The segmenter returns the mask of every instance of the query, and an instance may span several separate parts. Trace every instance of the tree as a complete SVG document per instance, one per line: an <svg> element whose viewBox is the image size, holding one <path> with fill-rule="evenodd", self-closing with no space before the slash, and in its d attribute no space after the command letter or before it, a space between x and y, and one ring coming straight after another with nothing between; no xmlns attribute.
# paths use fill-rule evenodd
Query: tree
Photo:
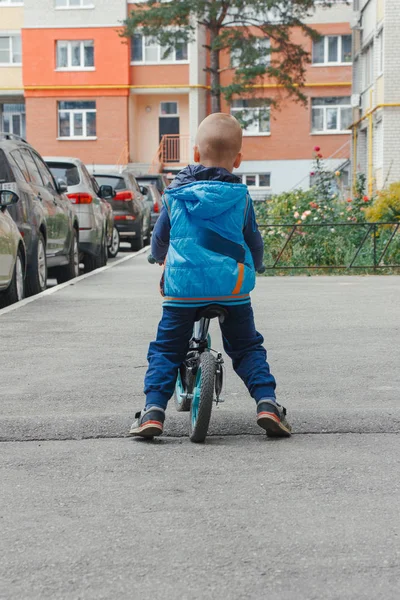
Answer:
<svg viewBox="0 0 400 600"><path fill-rule="evenodd" d="M221 94L230 105L234 96L254 94L255 86L263 84L267 80L296 100L306 102L300 86L304 83L307 65L310 61L309 53L298 43L293 40L293 32L298 28L308 37L317 38L318 34L303 21L314 5L316 0L176 0L159 2L149 0L145 3L136 4L134 9L124 23L123 37L131 37L139 31L144 35L152 37L162 46L165 57L172 51L193 40L197 26L206 29L206 41L204 46L208 54L206 70L210 75L211 97L211 112L221 112ZM225 69L220 68L221 56L225 52L230 53L233 76L225 86L221 82L221 74ZM263 95L263 102L267 105L276 105L278 100L276 94L268 98Z"/></svg>

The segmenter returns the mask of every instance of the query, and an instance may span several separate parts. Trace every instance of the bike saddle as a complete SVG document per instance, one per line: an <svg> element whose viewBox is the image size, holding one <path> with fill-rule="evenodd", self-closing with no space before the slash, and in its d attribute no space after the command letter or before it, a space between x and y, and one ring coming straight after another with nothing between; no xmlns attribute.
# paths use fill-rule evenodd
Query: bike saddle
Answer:
<svg viewBox="0 0 400 600"><path fill-rule="evenodd" d="M211 319L219 317L220 322L223 322L228 315L227 309L220 305L216 304L212 304L201 308L197 311L196 316L196 322L202 318Z"/></svg>

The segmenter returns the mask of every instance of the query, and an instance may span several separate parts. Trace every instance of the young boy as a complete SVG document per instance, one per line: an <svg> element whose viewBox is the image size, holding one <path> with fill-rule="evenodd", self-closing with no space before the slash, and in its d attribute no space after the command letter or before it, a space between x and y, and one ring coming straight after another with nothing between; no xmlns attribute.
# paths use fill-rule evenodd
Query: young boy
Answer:
<svg viewBox="0 0 400 600"><path fill-rule="evenodd" d="M198 308L210 304L224 305L228 312L227 318L220 324L225 352L231 357L236 373L241 377L256 402L257 422L269 436L290 436L291 428L286 419L286 410L275 401L275 380L270 372L262 337L256 330L249 295L255 285L255 271L262 267L263 253L263 242L256 223L254 210L247 187L231 172L241 164L242 130L237 120L228 114L218 113L209 116L199 125L193 159L200 164L183 169L164 193L164 206L153 232L151 250L155 259L161 263L166 259L164 275L161 284L164 299L163 314L155 341L150 344L148 355L149 366L145 378L146 408L136 414L130 432L132 436L151 437L162 434L166 407L174 391L179 366L185 358Z"/></svg>

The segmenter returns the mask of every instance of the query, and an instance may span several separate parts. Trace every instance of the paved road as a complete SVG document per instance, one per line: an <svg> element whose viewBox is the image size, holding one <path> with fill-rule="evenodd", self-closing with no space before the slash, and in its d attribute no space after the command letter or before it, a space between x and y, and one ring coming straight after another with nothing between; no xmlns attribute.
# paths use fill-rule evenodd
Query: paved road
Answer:
<svg viewBox="0 0 400 600"><path fill-rule="evenodd" d="M161 307L156 292L159 271L140 256L0 317L2 359L0 436L1 474L0 598L104 599L125 597L162 599L199 598L343 599L398 598L400 585L399 498L400 429L399 374L400 277L262 278L253 297L259 327L267 339L270 362L279 384L279 398L287 406L297 434L289 440L269 441L254 426L254 407L243 386L228 367L225 404L212 414L211 436L203 447L187 442L187 415L169 411L165 438L150 443L124 438L135 409L141 408L146 349L153 336ZM215 330L213 346L221 346Z"/></svg>

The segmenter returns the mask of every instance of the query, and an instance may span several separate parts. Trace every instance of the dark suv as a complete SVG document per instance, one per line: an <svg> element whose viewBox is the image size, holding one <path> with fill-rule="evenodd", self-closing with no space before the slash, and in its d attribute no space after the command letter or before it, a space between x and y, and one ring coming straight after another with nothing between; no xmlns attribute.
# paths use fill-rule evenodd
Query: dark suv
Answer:
<svg viewBox="0 0 400 600"><path fill-rule="evenodd" d="M112 206L114 214L114 222L120 236L121 241L129 242L133 251L140 250L146 244L150 244L151 228L151 207L142 194L135 177L132 173L126 169L119 173L94 173L94 177L100 186L106 185L112 187L115 192L115 196L108 200Z"/></svg>
<svg viewBox="0 0 400 600"><path fill-rule="evenodd" d="M11 190L18 194L20 201L8 209L17 225L25 242L27 257L26 294L33 295L47 288L47 271L61 283L73 278L79 274L79 259L78 246L79 226L77 217L70 202L64 193L67 189L66 185L62 180L55 181L51 173L39 154L25 141L13 134L0 134L0 160L4 180L0 181L0 187Z"/></svg>

